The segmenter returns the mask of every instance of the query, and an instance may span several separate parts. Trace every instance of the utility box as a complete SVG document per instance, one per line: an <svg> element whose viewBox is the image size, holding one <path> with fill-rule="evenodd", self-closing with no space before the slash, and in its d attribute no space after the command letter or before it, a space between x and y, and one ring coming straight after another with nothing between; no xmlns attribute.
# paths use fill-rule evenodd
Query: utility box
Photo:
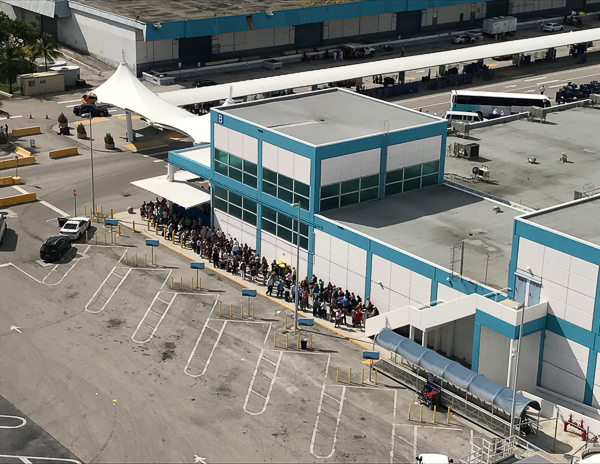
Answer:
<svg viewBox="0 0 600 464"><path fill-rule="evenodd" d="M494 35L510 33L515 32L517 28L517 18L510 16L500 16L488 19L484 19L482 28L483 32L490 35Z"/></svg>
<svg viewBox="0 0 600 464"><path fill-rule="evenodd" d="M65 90L64 75L58 72L51 71L45 72L24 74L17 76L17 85L22 96L32 96L50 93L62 92Z"/></svg>

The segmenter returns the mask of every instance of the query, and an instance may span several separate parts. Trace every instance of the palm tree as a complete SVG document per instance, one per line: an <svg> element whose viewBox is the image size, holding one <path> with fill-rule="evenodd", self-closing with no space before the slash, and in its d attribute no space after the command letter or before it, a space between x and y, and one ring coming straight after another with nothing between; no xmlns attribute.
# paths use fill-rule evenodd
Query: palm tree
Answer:
<svg viewBox="0 0 600 464"><path fill-rule="evenodd" d="M54 37L47 33L43 33L31 47L31 52L34 59L39 57L44 58L45 64L45 70L48 71L48 60L53 61L60 56L59 50L61 47L60 43L54 39Z"/></svg>

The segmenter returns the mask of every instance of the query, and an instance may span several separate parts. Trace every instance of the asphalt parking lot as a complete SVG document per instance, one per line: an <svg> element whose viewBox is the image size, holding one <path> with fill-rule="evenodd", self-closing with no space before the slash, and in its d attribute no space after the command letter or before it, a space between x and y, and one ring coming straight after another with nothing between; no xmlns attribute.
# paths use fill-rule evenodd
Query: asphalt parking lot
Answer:
<svg viewBox="0 0 600 464"><path fill-rule="evenodd" d="M49 264L39 261L38 250L43 239L57 232L56 212L39 203L12 207L8 221L10 231L0 249L0 293L5 303L0 314L0 393L65 448L38 449L36 455L94 462L318 462L409 462L417 452L444 452L456 458L469 454L468 438L483 431L452 415L449 425L441 412L433 424L430 410L426 410L422 421L407 421L408 404L415 400L413 393L379 374L378 385L369 380L368 366L361 363L361 348L323 328L311 329L313 349L300 350L289 319L285 329L286 309L273 300L254 298L254 318L239 285L209 268L200 272L201 288L197 289L196 272L189 269L189 260L161 246L155 252L159 264L153 267L144 237L124 227L115 244L104 245L105 227L93 223L87 244L80 238L62 262ZM0 455L15 455L16 451L0 438ZM0 414L13 414L9 403L0 403Z"/></svg>

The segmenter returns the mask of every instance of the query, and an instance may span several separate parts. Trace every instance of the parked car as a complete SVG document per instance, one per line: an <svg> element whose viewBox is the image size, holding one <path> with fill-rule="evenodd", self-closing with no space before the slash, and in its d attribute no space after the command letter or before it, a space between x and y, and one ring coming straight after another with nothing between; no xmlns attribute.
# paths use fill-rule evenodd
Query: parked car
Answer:
<svg viewBox="0 0 600 464"><path fill-rule="evenodd" d="M193 81L192 87L195 88L199 88L209 86L217 85L218 84L214 81L206 79L201 79L203 80L198 80L194 82Z"/></svg>
<svg viewBox="0 0 600 464"><path fill-rule="evenodd" d="M560 24L556 23L545 23L547 24L543 24L542 29L543 31L548 32L562 31L564 30L564 26Z"/></svg>
<svg viewBox="0 0 600 464"><path fill-rule="evenodd" d="M456 36L452 39L452 43L456 44L471 43L475 42L476 38L469 36L471 35L466 34L462 34L457 36Z"/></svg>
<svg viewBox="0 0 600 464"><path fill-rule="evenodd" d="M84 104L75 106L73 109L73 113L77 116L87 117L91 113L92 117L107 117L109 114L108 105L98 105L94 103L86 103Z"/></svg>
<svg viewBox="0 0 600 464"><path fill-rule="evenodd" d="M472 31L467 31L465 34L469 36L469 37L473 39L478 40L483 37L483 33L481 31L475 30L470 30Z"/></svg>
<svg viewBox="0 0 600 464"><path fill-rule="evenodd" d="M3 237L5 232L7 228L6 220L6 216L4 215L7 213L0 212L0 244L2 243Z"/></svg>
<svg viewBox="0 0 600 464"><path fill-rule="evenodd" d="M343 53L344 58L354 58L375 57L375 50L372 46L355 43L350 43L342 46L341 49Z"/></svg>
<svg viewBox="0 0 600 464"><path fill-rule="evenodd" d="M40 257L43 261L47 261L60 260L65 256L72 246L71 241L67 237L61 236L54 236L46 239L42 245L40 249Z"/></svg>
<svg viewBox="0 0 600 464"><path fill-rule="evenodd" d="M89 218L81 217L70 218L70 219L66 221L60 230L60 236L66 237L72 240L76 240L81 237L90 226L92 221Z"/></svg>

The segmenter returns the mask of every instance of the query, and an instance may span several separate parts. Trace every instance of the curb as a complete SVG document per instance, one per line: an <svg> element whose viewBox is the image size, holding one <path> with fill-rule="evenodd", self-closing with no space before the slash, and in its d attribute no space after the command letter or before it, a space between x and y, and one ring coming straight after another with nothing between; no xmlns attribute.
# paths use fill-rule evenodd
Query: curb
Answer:
<svg viewBox="0 0 600 464"><path fill-rule="evenodd" d="M360 341L354 339L345 334L326 325L320 321L315 319L314 323L321 327L328 330L358 346L368 351L370 348ZM279 300L271 297L262 292L257 290L257 294L281 306L285 309L293 312L294 311L285 305ZM227 273L224 273L216 268L211 270L245 288L252 288L242 283L241 283L234 279ZM173 246L163 243L158 243L162 246L174 252L175 252L191 261L193 259ZM137 230L133 233L138 233L148 238L155 239L153 236L140 230ZM131 225L126 223L128 221L123 221L127 228L132 229ZM298 311L298 314L303 317L306 317L305 313Z"/></svg>

